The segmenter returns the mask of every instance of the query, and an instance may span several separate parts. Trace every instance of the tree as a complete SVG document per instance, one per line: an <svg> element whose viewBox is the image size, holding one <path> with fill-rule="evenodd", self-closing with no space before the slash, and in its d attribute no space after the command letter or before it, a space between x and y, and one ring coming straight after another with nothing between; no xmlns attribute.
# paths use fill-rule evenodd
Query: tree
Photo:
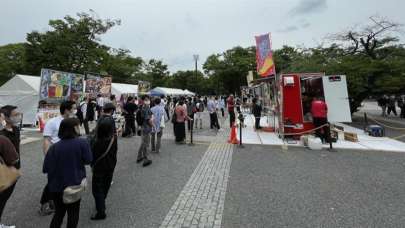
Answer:
<svg viewBox="0 0 405 228"><path fill-rule="evenodd" d="M168 70L168 66L165 64L160 60L151 59L148 62L144 67L147 80L147 81L151 82L152 86L152 87L163 86L167 77L170 73Z"/></svg>
<svg viewBox="0 0 405 228"><path fill-rule="evenodd" d="M13 76L18 73L25 73L25 68L26 64L25 57L25 51L24 44L22 43L18 43L14 44L10 44L2 46L0 46L0 85L1 85L8 80Z"/></svg>
<svg viewBox="0 0 405 228"><path fill-rule="evenodd" d="M106 33L110 29L116 25L120 25L120 20L106 20L98 19L86 13L78 13L76 18L69 16L65 16L63 20L50 20L49 24L53 30L42 33L35 31L27 34L26 53L25 53L27 61L30 63L27 70L32 74L38 75L41 68L50 68L64 71L82 73L86 71L97 72L100 67L107 58L110 48L99 43L100 39L99 36Z"/></svg>
<svg viewBox="0 0 405 228"><path fill-rule="evenodd" d="M240 87L248 85L247 84L246 76L249 70L255 70L255 48L253 47L244 48L240 47L235 47L220 54L215 54L208 57L206 61L203 65L204 72L215 82L216 86L216 94L231 93L240 93Z"/></svg>

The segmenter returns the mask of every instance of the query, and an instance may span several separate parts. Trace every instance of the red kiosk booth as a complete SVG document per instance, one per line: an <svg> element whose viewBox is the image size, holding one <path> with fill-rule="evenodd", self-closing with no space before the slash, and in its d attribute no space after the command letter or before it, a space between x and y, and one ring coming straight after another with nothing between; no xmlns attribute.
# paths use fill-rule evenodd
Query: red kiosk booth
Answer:
<svg viewBox="0 0 405 228"><path fill-rule="evenodd" d="M277 93L278 111L278 131L281 137L287 134L295 134L299 135L306 132L311 131L314 127L312 120L311 109L311 105L313 98L321 96L324 97L328 107L328 121L332 123L341 122L351 122L351 115L348 97L346 78L345 76L327 76L323 73L293 73L289 74L281 74L277 76L277 85L278 89Z"/></svg>

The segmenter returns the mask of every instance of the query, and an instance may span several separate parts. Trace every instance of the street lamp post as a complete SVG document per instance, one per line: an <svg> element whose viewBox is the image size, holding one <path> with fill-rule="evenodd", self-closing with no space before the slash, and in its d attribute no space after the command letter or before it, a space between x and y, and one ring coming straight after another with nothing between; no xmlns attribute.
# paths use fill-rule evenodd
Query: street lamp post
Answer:
<svg viewBox="0 0 405 228"><path fill-rule="evenodd" d="M199 55L198 54L194 54L193 57L193 58L195 62L195 81L196 79L194 86L195 84L194 88L194 92L197 93L197 84L196 84L198 79L197 77L197 73L198 67L197 63L199 59Z"/></svg>

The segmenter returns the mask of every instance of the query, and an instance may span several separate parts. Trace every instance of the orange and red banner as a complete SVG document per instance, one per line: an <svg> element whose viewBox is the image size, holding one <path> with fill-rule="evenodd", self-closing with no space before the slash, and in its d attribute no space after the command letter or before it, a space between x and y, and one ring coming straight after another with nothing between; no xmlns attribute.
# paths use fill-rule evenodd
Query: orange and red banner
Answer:
<svg viewBox="0 0 405 228"><path fill-rule="evenodd" d="M273 56L271 48L271 40L270 33L262 35L258 36L255 36L256 42L256 54L257 70L258 74L262 77L267 77L273 75L275 75L275 66L273 58Z"/></svg>

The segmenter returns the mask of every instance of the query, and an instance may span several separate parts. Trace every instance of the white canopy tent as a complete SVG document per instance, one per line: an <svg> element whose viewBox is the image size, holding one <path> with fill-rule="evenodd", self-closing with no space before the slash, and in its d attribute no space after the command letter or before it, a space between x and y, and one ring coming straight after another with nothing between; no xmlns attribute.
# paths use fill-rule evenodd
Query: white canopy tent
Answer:
<svg viewBox="0 0 405 228"><path fill-rule="evenodd" d="M23 113L23 125L34 125L36 122L36 115L38 107L39 99L40 77L36 76L20 75L16 75L0 87L0 106L8 105L12 105L17 106L19 111ZM138 94L138 85L116 83L112 83L112 94L115 94L118 100L122 94Z"/></svg>
<svg viewBox="0 0 405 228"><path fill-rule="evenodd" d="M36 114L38 106L39 96L40 81L40 77L24 75L16 75L0 87L0 106L8 105L12 105L17 106L19 111L23 114L23 124L34 125L36 121Z"/></svg>
<svg viewBox="0 0 405 228"><path fill-rule="evenodd" d="M169 96L179 96L188 95L192 95L194 94L189 91L188 92L185 90L173 88L157 87L156 87L149 92L151 96L158 96L162 95Z"/></svg>
<svg viewBox="0 0 405 228"><path fill-rule="evenodd" d="M194 95L196 94L192 92L187 89L184 90L185 95L195 96Z"/></svg>
<svg viewBox="0 0 405 228"><path fill-rule="evenodd" d="M138 93L138 85L127 84L119 83L112 83L111 93L115 95L116 95L116 99L119 100L122 94L126 94L137 95Z"/></svg>

